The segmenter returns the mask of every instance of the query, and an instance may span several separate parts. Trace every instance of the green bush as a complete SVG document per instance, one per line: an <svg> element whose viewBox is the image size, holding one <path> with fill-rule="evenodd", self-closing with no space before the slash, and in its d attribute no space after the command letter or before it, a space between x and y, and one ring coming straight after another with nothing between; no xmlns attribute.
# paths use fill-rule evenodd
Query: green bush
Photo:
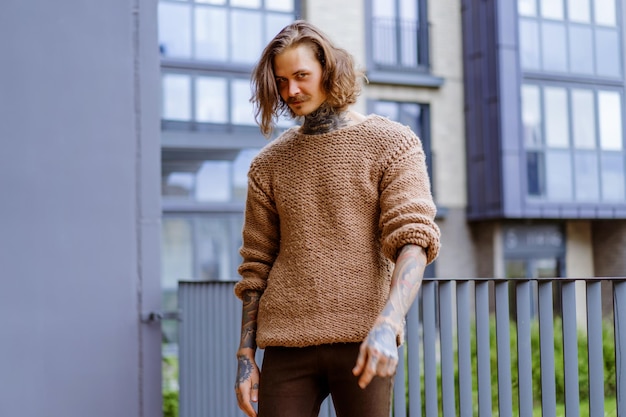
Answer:
<svg viewBox="0 0 626 417"><path fill-rule="evenodd" d="M602 325L602 335L604 366L604 392L605 398L612 398L616 396L616 380L614 334L612 321L606 319ZM557 404L563 404L565 392L564 381L564 374L562 320L557 316L554 321L554 359L556 396ZM531 323L531 348L533 399L537 408L541 403L541 374L539 325L536 320ZM579 330L577 335L578 341L578 363L579 393L581 403L586 403L589 398L589 378L587 352L587 336L584 330ZM492 406L494 410L498 410L498 384L496 330L495 316L490 319L490 357ZM514 413L519 410L518 397L519 389L517 363L517 332L515 323L511 322L509 327L510 339L511 379L513 406ZM478 402L477 381L477 352L475 323L472 323L471 334L472 383L473 393L473 402L476 415ZM458 353L455 339L454 338L455 378L457 394L457 410L459 409L458 388ZM424 399L424 375L421 367L421 394ZM437 383L441 388L441 368L437 366ZM440 408L442 401L442 393L440 388L438 391Z"/></svg>
<svg viewBox="0 0 626 417"><path fill-rule="evenodd" d="M179 395L177 391L163 391L163 417L178 417L179 413Z"/></svg>

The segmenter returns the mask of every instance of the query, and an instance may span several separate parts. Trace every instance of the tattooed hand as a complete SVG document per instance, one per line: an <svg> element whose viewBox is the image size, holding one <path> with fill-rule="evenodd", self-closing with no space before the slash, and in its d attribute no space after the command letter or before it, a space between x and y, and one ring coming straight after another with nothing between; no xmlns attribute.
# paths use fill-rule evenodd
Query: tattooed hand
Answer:
<svg viewBox="0 0 626 417"><path fill-rule="evenodd" d="M237 378L235 386L235 390L239 407L248 417L256 417L257 413L252 406L252 403L256 403L258 399L259 379L260 375L258 367L253 356L251 357L247 354L238 352L237 357L238 366L237 371Z"/></svg>
<svg viewBox="0 0 626 417"><path fill-rule="evenodd" d="M398 362L398 351L396 341L396 332L391 324L384 321L380 321L375 324L365 340L360 347L359 354L355 368L353 370L353 374L360 377L358 381L359 386L364 389L371 381L375 376L386 377L394 376Z"/></svg>
<svg viewBox="0 0 626 417"><path fill-rule="evenodd" d="M374 376L386 377L394 374L397 366L398 358L396 335L400 332L405 317L415 298L420 287L427 258L424 249L416 245L408 244L400 249L392 275L390 294L386 304L366 339L361 345L357 363L353 370L354 376L359 376L359 387L364 388L370 383Z"/></svg>
<svg viewBox="0 0 626 417"><path fill-rule="evenodd" d="M240 345L237 354L237 362L238 364L235 388L238 404L242 411L249 417L256 417L257 414L251 404L258 402L258 396L260 373L257 365L255 361L256 343L257 316L260 293L257 291L245 291L243 299L242 326Z"/></svg>

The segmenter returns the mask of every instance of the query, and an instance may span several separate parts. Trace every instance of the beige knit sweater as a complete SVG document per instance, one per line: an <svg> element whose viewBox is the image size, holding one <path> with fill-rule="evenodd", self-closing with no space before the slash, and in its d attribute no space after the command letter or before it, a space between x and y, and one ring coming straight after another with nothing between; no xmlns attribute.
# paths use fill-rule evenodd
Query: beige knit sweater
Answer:
<svg viewBox="0 0 626 417"><path fill-rule="evenodd" d="M439 249L439 230L434 221L436 210L432 197L421 143L409 128L372 114L362 123L324 134L306 136L293 127L264 148L251 163L241 253L243 260L238 272L244 277L235 287L235 293L240 299L248 289L262 290L258 314L257 343L259 347L274 346L298 347L339 342L361 342L365 337L388 299L392 268L398 251L404 244L416 244L426 249L429 263L436 257Z"/></svg>

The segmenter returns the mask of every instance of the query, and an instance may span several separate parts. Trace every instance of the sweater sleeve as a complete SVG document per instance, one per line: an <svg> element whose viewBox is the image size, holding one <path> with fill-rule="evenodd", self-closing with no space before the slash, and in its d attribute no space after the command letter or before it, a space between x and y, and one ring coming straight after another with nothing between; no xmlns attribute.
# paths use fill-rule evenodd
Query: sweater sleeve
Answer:
<svg viewBox="0 0 626 417"><path fill-rule="evenodd" d="M436 210L430 188L430 183L425 160L425 155L419 140L408 127L404 127L403 138L400 145L392 153L385 167L380 187L380 204L381 208L380 223L382 250L385 256L395 262L399 249L407 244L414 244L422 247L426 250L428 264L437 257L440 246L440 230L434 221Z"/></svg>
<svg viewBox="0 0 626 417"><path fill-rule="evenodd" d="M250 290L264 291L266 287L266 281L278 252L280 239L279 220L273 199L265 192L254 177L251 170L248 182L248 189L244 219L243 234L243 242L240 252L243 259L238 271L242 278L235 286L234 291L236 296L242 300L245 291Z"/></svg>

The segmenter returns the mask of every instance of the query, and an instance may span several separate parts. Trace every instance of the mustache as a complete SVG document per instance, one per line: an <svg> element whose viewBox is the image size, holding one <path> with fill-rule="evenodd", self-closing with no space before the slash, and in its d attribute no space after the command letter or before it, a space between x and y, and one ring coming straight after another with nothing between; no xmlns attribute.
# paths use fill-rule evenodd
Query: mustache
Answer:
<svg viewBox="0 0 626 417"><path fill-rule="evenodd" d="M289 97L287 101L287 104L293 104L293 103L306 101L310 98L308 95L300 94L302 95L298 95L291 97Z"/></svg>

